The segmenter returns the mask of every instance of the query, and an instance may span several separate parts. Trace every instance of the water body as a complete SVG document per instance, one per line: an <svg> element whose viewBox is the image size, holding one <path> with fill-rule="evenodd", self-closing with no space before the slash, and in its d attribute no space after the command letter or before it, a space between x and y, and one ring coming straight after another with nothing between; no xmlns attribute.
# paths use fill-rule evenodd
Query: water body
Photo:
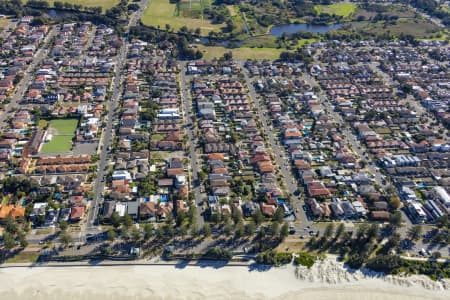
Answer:
<svg viewBox="0 0 450 300"><path fill-rule="evenodd" d="M285 24L283 25L277 25L272 27L270 33L271 36L279 37L283 35L283 33L285 33L292 34L300 31L316 33L321 33L319 34L325 33L331 30L341 29L342 25L342 24L321 25L299 24Z"/></svg>

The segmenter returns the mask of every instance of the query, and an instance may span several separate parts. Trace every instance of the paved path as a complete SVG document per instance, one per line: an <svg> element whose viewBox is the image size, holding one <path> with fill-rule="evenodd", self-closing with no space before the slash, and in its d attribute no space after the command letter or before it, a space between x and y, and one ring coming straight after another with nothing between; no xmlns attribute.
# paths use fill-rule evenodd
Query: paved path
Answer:
<svg viewBox="0 0 450 300"><path fill-rule="evenodd" d="M102 260L95 261L63 262L29 263L7 263L0 265L0 268L27 268L34 267L32 268L41 267L47 268L68 267L94 267L117 266L182 266L197 266L204 267L208 266L215 267L251 267L254 263L251 259L247 262L234 262L215 260L176 260L166 261L159 258L149 260L143 259L124 261Z"/></svg>
<svg viewBox="0 0 450 300"><path fill-rule="evenodd" d="M416 257L400 256L403 259L413 261L420 261L424 262L427 261L431 262L446 263L450 263L450 259L441 258L437 259L431 258L420 257Z"/></svg>

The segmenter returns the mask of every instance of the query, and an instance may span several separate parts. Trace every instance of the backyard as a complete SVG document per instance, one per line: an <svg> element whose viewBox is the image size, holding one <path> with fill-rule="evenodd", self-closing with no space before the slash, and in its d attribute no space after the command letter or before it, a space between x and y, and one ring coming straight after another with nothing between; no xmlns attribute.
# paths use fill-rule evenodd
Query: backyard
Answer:
<svg viewBox="0 0 450 300"><path fill-rule="evenodd" d="M178 31L181 27L185 26L189 29L195 29L200 28L202 35L207 35L210 31L220 32L223 25L221 24L212 24L210 21L203 18L203 11L202 7L205 5L209 5L209 1L195 1L191 4L187 1L181 1L183 2L179 7L175 4L169 2L169 0L152 0L145 11L142 16L142 21L144 25L159 27L162 29L166 28L167 23L173 31ZM200 9L202 13L197 13Z"/></svg>
<svg viewBox="0 0 450 300"><path fill-rule="evenodd" d="M48 130L48 134L52 135L51 141L44 143L41 150L41 153L45 153L66 152L72 150L72 140L74 136L78 123L78 119L64 119L62 120L54 120L50 121Z"/></svg>

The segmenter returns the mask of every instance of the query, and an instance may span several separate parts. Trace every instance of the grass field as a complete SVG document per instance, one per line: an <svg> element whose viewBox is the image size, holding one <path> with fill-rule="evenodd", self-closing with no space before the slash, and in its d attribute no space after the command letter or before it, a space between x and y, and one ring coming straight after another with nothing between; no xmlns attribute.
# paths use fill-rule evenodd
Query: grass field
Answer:
<svg viewBox="0 0 450 300"><path fill-rule="evenodd" d="M9 21L9 19L5 17L6 18L0 18L0 31L4 29L2 28L5 28Z"/></svg>
<svg viewBox="0 0 450 300"><path fill-rule="evenodd" d="M52 128L57 131L54 131L54 135L69 135L73 136L73 135L78 124L78 120L76 119L59 119L57 120L51 120L49 126L50 124L50 128Z"/></svg>
<svg viewBox="0 0 450 300"><path fill-rule="evenodd" d="M178 16L190 18L203 18L203 12L205 8L211 8L211 0L181 0L176 7L176 15Z"/></svg>
<svg viewBox="0 0 450 300"><path fill-rule="evenodd" d="M323 13L330 14L330 15L334 14L338 16L347 17L354 13L356 9L356 5L351 3L336 3L338 4L324 5L315 5L314 8L315 10L318 14Z"/></svg>
<svg viewBox="0 0 450 300"><path fill-rule="evenodd" d="M259 36L257 37L253 37L244 41L243 46L246 47L251 47L270 48L277 48L276 37L270 36Z"/></svg>
<svg viewBox="0 0 450 300"><path fill-rule="evenodd" d="M450 34L446 31L442 31L424 39L428 40L443 41L449 40L450 38Z"/></svg>
<svg viewBox="0 0 450 300"><path fill-rule="evenodd" d="M103 11L117 5L120 1L118 0L94 0L96 1L88 0L58 0L64 3L76 4L89 7L96 7L101 6L103 9ZM47 0L47 3L48 1L52 7L54 2L54 0Z"/></svg>
<svg viewBox="0 0 450 300"><path fill-rule="evenodd" d="M385 6L387 11L382 14L384 15L391 16L395 16L399 18L414 18L415 13L410 7L406 7L401 5L393 4L389 4ZM356 19L361 16L365 17L366 19L370 19L376 16L378 12L372 11L368 11L360 7L359 6L356 10L356 12L351 16L355 19Z"/></svg>
<svg viewBox="0 0 450 300"><path fill-rule="evenodd" d="M183 17L183 15L187 13L178 12L177 5L169 2L169 0L152 0L143 14L141 19L144 25L159 27L164 30L167 23L173 30L178 31L181 27L185 26L191 29L200 28L202 35L207 35L209 32L214 31L219 32L223 26L223 24L213 24L208 20L201 18L197 18Z"/></svg>
<svg viewBox="0 0 450 300"><path fill-rule="evenodd" d="M228 5L226 6L230 14L231 17L232 15L232 17L237 15L237 13L236 9L234 5Z"/></svg>
<svg viewBox="0 0 450 300"><path fill-rule="evenodd" d="M14 256L6 260L6 263L31 263L36 262L40 255L38 251L23 251L21 252L20 252Z"/></svg>
<svg viewBox="0 0 450 300"><path fill-rule="evenodd" d="M66 152L72 150L72 141L76 129L78 124L78 119L64 119L62 120L54 120L50 121L48 132L53 135L51 141L47 142L42 146L41 153Z"/></svg>
<svg viewBox="0 0 450 300"><path fill-rule="evenodd" d="M376 34L380 34L384 32L388 32L396 36L402 33L406 35L411 35L416 38L423 39L427 38L441 32L440 28L436 25L426 20L420 19L400 19L394 24L385 24L385 22L369 23L371 22L361 22L353 23L354 28L361 31Z"/></svg>
<svg viewBox="0 0 450 300"><path fill-rule="evenodd" d="M210 46L196 45L203 54L203 58L207 59L220 58L226 53L231 51L234 59L242 60L247 59L252 59L261 60L265 59L272 60L278 59L281 52L285 51L284 49L268 48L255 48L243 47L232 49L216 46Z"/></svg>
<svg viewBox="0 0 450 300"><path fill-rule="evenodd" d="M303 47L304 45L308 45L319 41L320 40L315 38L312 38L308 39L302 39L298 40L297 47Z"/></svg>

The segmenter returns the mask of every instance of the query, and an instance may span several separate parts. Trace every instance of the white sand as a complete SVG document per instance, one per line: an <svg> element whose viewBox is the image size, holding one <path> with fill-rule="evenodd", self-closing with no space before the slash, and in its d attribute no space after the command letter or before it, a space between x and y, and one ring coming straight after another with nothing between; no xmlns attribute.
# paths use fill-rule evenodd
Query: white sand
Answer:
<svg viewBox="0 0 450 300"><path fill-rule="evenodd" d="M360 273L345 275L340 266L332 261L317 264L310 270L300 270L297 274L293 266L271 269L267 271L251 270L247 267L226 267L220 268L192 266L177 268L173 266L110 266L88 267L50 267L28 268L0 268L0 299L16 300L54 300L121 299L125 300L162 299L300 299L317 300L326 299L341 300L402 299L413 300L450 299L450 292L439 285L423 288L416 282L422 282L423 278L405 281L396 281L379 278L369 278Z"/></svg>

